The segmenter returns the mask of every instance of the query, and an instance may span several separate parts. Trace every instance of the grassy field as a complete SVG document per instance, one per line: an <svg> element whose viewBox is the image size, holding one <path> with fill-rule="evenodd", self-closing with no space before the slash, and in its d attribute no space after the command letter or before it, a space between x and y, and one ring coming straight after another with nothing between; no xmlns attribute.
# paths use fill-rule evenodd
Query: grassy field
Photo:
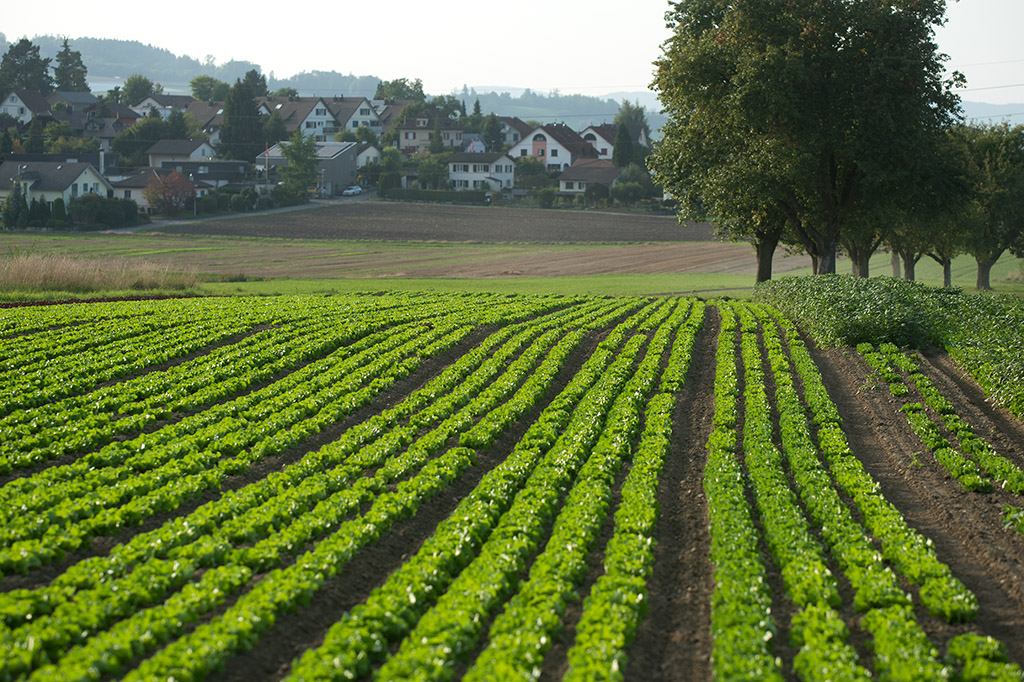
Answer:
<svg viewBox="0 0 1024 682"><path fill-rule="evenodd" d="M220 295L274 295L279 294L409 290L616 295L633 294L748 297L753 283L753 253L748 245L701 242L635 245L596 243L578 244L389 242L361 240L281 239L203 235L15 232L0 234L0 259L8 263L19 256L59 256L61 261L87 259L91 270L98 263L122 270L141 265L167 272L188 273L196 282L193 292ZM0 281L0 301L93 296L101 287L61 287L51 284L22 286ZM992 285L997 292L1024 294L1024 268L1021 260L1006 254L992 270ZM965 255L954 262L953 285L968 290L975 288L976 267L973 259ZM776 260L776 277L810 275L809 261L800 255ZM674 252L691 253L702 249L710 253L686 266L672 259L658 266L664 271L652 273L650 261ZM926 258L917 265L918 280L933 285L941 285L941 269ZM872 275L892 274L888 254L879 254L871 262ZM138 285L112 286L108 294L140 293ZM564 264L565 274L553 277L536 275L558 270ZM849 272L849 262L841 257L838 272Z"/></svg>

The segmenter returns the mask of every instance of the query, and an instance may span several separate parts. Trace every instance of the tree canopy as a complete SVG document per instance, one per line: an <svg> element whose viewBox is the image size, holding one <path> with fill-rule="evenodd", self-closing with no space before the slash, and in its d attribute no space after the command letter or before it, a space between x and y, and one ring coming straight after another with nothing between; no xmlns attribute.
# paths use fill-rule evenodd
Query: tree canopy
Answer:
<svg viewBox="0 0 1024 682"><path fill-rule="evenodd" d="M64 38L61 50L56 54L56 66L54 70L55 89L59 91L82 92L91 92L87 79L87 71L80 52L71 49L67 38Z"/></svg>
<svg viewBox="0 0 1024 682"><path fill-rule="evenodd" d="M193 78L190 82L190 87L192 95L197 101L224 101L230 88L229 84L208 75L200 75Z"/></svg>
<svg viewBox="0 0 1024 682"><path fill-rule="evenodd" d="M411 100L419 102L425 102L426 100L421 79L417 79L410 81L405 78L399 78L389 81L382 81L378 84L374 98L386 100Z"/></svg>
<svg viewBox="0 0 1024 682"><path fill-rule="evenodd" d="M5 94L13 90L22 90L37 91L46 96L54 91L54 81L50 74L50 65L51 59L40 57L40 48L25 37L17 42L12 44L0 61L0 90Z"/></svg>
<svg viewBox="0 0 1024 682"><path fill-rule="evenodd" d="M831 0L680 0L667 15L674 35L664 44L654 83L669 117L662 129L663 140L649 161L657 181L679 199L684 210L702 214L732 236L743 239L761 230L751 227L785 224L789 237L812 255L818 273L834 273L837 247L844 229L893 199L894 192L912 192L946 127L958 111L958 100L943 77L942 58L936 51L933 29L944 22L945 0L902 0L858 2Z"/></svg>
<svg viewBox="0 0 1024 682"><path fill-rule="evenodd" d="M129 106L134 106L141 102L145 98L155 94L161 94L163 90L162 86L143 75L137 73L129 76L125 79L120 89L120 97L119 101Z"/></svg>
<svg viewBox="0 0 1024 682"><path fill-rule="evenodd" d="M258 80L250 77L238 79L229 91L225 103L218 152L222 157L250 161L263 151L268 140L264 137L266 131L263 119L260 115L256 99L256 90L259 86Z"/></svg>

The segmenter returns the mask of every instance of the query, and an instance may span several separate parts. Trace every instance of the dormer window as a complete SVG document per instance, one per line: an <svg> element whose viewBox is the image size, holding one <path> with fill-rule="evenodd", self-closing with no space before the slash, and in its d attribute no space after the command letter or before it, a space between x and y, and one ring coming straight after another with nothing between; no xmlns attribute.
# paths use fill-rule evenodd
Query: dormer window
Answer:
<svg viewBox="0 0 1024 682"><path fill-rule="evenodd" d="M546 137L542 134L538 134L534 136L533 140L536 141L546 141Z"/></svg>

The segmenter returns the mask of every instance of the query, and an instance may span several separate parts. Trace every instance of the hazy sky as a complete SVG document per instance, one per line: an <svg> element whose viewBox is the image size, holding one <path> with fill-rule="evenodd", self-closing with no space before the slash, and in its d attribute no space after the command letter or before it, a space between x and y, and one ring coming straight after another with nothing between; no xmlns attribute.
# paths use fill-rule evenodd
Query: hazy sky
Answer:
<svg viewBox="0 0 1024 682"><path fill-rule="evenodd" d="M202 60L209 54L219 63L234 59L259 63L264 73L283 78L300 71L327 70L385 78L421 78L428 94L443 94L468 85L480 90L488 86L527 87L542 92L580 93L593 95L646 89L662 42L669 37L663 21L667 0L521 0L513 4L455 0L431 6L405 0L319 11L316 4L284 8L280 3L255 3L244 9L240 3L217 2L187 11L144 11L137 3L106 12L79 1L50 0L40 12L21 2L6 12L0 29L10 41L42 34L136 40ZM963 0L949 3L947 26L937 32L940 50L951 56L948 65L965 73L970 81L962 99L995 103L1024 102L1024 0Z"/></svg>

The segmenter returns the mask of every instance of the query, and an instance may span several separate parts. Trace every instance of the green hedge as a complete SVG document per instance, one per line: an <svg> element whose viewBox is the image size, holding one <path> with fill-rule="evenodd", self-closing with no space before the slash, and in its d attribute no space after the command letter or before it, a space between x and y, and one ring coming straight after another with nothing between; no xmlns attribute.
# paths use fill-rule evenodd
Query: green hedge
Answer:
<svg viewBox="0 0 1024 682"><path fill-rule="evenodd" d="M930 344L943 348L965 369L971 373L992 399L1020 417L1024 417L1024 333L1024 299L1014 296L964 293L960 289L929 287L919 283L885 277L866 279L845 275L784 278L762 283L755 287L754 300L772 306L791 319L821 347L848 347L867 342L876 345L891 343L901 347L922 348Z"/></svg>

